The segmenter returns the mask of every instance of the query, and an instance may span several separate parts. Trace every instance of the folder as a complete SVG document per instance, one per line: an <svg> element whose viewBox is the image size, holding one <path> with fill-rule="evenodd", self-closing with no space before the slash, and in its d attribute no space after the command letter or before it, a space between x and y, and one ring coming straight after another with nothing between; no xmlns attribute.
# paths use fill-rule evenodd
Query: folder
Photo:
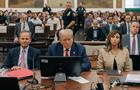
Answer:
<svg viewBox="0 0 140 90"><path fill-rule="evenodd" d="M21 80L33 77L33 71L30 70L26 68L22 68L20 69L15 70L11 71L8 71L7 73L8 77L15 77L19 80Z"/></svg>

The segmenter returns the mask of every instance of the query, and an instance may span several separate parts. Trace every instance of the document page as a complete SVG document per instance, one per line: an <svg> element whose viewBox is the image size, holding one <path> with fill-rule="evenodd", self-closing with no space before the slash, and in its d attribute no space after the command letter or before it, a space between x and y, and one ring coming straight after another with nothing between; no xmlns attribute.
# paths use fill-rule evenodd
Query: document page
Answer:
<svg viewBox="0 0 140 90"><path fill-rule="evenodd" d="M139 83L140 83L140 74L128 74L125 81L126 82Z"/></svg>
<svg viewBox="0 0 140 90"><path fill-rule="evenodd" d="M80 76L81 77L69 77L69 79L76 81L83 84L86 83L90 82L86 79Z"/></svg>

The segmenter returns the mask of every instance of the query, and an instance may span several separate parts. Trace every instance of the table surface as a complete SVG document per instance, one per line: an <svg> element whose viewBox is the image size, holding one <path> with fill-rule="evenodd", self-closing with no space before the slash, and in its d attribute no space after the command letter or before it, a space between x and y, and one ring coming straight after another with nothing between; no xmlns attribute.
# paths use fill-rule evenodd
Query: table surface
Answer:
<svg viewBox="0 0 140 90"><path fill-rule="evenodd" d="M37 80L38 78L39 83L41 83L40 87L43 88L40 90L52 90L52 86L53 88L54 86L55 90L90 90L91 88L91 83L93 82L97 83L100 76L101 79L102 77L103 82L104 90L109 90L110 84L110 76L105 72L101 75L97 75L96 70L92 70L88 72L85 72L81 73L81 76L90 81L89 82L89 83L82 84L72 80L69 80L69 79L65 82L54 82L52 78L50 79L42 79L40 75L40 71L35 71L36 75ZM138 86L128 86L124 85L126 86L117 86L111 89L114 90L123 90L122 87L123 88L127 88L127 89L123 89L125 90L140 90L140 87ZM27 80L24 80L20 81L20 84L24 85L27 84ZM122 76L126 76L128 72L123 72ZM46 87L48 88L45 88Z"/></svg>

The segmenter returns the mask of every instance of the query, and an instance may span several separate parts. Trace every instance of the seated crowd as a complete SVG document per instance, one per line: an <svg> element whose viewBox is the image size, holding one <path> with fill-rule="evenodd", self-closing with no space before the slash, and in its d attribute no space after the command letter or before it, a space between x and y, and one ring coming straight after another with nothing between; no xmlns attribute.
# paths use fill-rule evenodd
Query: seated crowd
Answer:
<svg viewBox="0 0 140 90"><path fill-rule="evenodd" d="M81 19L78 19L78 11L73 12L72 17L74 18L67 17L65 15L65 10L63 11L56 12L54 13L50 12L50 14L47 12L33 12L30 10L29 10L25 13L18 12L16 9L15 11L9 10L11 11L6 10L4 11L0 10L0 25L7 25L10 23L19 23L19 25L16 25L23 29L22 27L24 26L23 22L32 22L34 26L35 25L41 25L44 30L44 28L45 25L56 24L57 28L56 30L60 30L62 28L68 28L73 29L74 35L78 35L80 34L80 32L86 33L82 35L85 37L83 40L90 40L97 41L97 40L101 41L105 40L105 39L110 31L115 29L119 30L122 34L126 34L130 33L130 29L131 23L134 21L138 21L140 24L140 15L132 12L125 13L127 12L121 12L117 11L111 12L108 11L104 12L99 11L95 12L87 12L85 16ZM26 26L30 25L33 26L30 24L25 24L25 29L26 27L28 31L29 30L32 28ZM81 40L82 36L78 38ZM65 26L65 22L66 23L67 26ZM68 20L71 19L69 22L67 20ZM96 32L97 30L97 34L96 36ZM22 19L25 18L25 20ZM33 32L33 31L34 30L30 31ZM77 34L75 33L79 33L79 34ZM22 15L25 14L24 16ZM94 30L94 35L93 33ZM90 35L93 34L92 36ZM64 19L66 18L66 20ZM21 26L20 24L21 22ZM15 29L17 29L16 27ZM76 37L78 36L74 36ZM82 23L79 23L80 22ZM34 38L34 35L33 36ZM105 37L102 37L103 36ZM68 23L68 25L67 24Z"/></svg>
<svg viewBox="0 0 140 90"><path fill-rule="evenodd" d="M96 12L88 12L87 14L85 10L82 12L83 16L79 16L78 8L75 12L71 8L71 3L67 2L66 6L66 10L54 13L50 12L33 12L29 10L25 13L19 13L16 9L14 13L11 9L10 11L6 10L4 11L0 10L0 25L7 25L10 23L16 23L14 33L14 42L19 42L20 46L15 48L11 49L7 55L6 59L4 63L3 68L9 68L14 69L22 67L26 67L27 68L32 69L32 60L35 60L35 67L39 69L40 67L39 61L38 58L40 54L40 50L34 48L29 45L36 36L35 35L35 27L36 25L40 25L44 31L45 25L56 24L56 31L54 39L55 41L59 41L58 43L52 44L48 47L48 50L46 55L51 56L65 56L65 50L69 49L68 55L71 56L82 56L82 65L81 67L83 71L86 71L91 69L91 67L90 62L86 53L85 47L78 43L74 42L75 40L92 41L106 41L106 47L99 50L99 52L97 64L97 69L112 70L130 71L133 70L133 63L130 57L128 56L133 55L139 55L140 53L140 34L139 36L140 30L140 16L139 14L135 15L134 13L130 12L129 13L116 11L112 12L107 11L105 12L98 11ZM22 58L23 51L25 55L25 57L23 57ZM25 60L23 63L22 60L24 58Z"/></svg>

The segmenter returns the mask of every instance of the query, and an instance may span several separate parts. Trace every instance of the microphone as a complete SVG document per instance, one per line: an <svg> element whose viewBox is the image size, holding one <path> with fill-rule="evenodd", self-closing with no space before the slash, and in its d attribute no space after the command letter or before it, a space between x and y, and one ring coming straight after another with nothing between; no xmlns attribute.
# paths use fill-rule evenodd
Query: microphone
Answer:
<svg viewBox="0 0 140 90"><path fill-rule="evenodd" d="M32 80L28 80L27 82L34 85L36 85L40 82L36 79L35 74L35 61L33 56L33 62L32 60L33 67L32 68L33 72L33 76Z"/></svg>
<svg viewBox="0 0 140 90"><path fill-rule="evenodd" d="M116 85L121 84L119 79L118 79L114 81L110 86L109 90L110 90L116 86Z"/></svg>
<svg viewBox="0 0 140 90"><path fill-rule="evenodd" d="M104 90L103 83L103 79L100 77L99 76L96 83L94 82L91 83L90 90Z"/></svg>
<svg viewBox="0 0 140 90"><path fill-rule="evenodd" d="M100 77L98 77L97 83L98 81L96 90L104 90L103 83L103 79Z"/></svg>

